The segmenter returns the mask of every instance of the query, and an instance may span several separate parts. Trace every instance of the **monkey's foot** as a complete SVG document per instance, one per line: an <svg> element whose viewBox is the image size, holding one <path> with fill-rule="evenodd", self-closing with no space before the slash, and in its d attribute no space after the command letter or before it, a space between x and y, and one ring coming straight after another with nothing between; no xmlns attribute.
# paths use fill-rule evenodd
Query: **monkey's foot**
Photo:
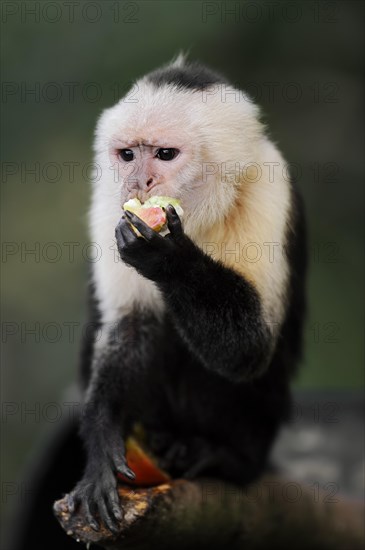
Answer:
<svg viewBox="0 0 365 550"><path fill-rule="evenodd" d="M66 495L63 499L56 501L54 505L54 513L59 522L68 535L73 537L79 542L99 544L117 539L134 525L136 521L152 511L157 507L161 496L171 490L171 483L168 483L154 487L142 489L140 488L133 488L122 485L117 488L120 513L120 520L116 529L111 530L109 526L100 518L100 522L96 531L91 527L88 509L86 501L81 502L80 506L75 510L70 505L70 495Z"/></svg>
<svg viewBox="0 0 365 550"><path fill-rule="evenodd" d="M84 476L68 496L68 508L71 513L75 512L81 505L84 510L85 516L91 528L96 531L100 530L99 517L112 533L118 533L119 529L119 524L122 518L122 511L120 507L115 471L120 472L129 479L134 479L135 475L127 465L124 458L119 457L113 461L113 468L106 462L94 460L92 463L88 463L88 466Z"/></svg>

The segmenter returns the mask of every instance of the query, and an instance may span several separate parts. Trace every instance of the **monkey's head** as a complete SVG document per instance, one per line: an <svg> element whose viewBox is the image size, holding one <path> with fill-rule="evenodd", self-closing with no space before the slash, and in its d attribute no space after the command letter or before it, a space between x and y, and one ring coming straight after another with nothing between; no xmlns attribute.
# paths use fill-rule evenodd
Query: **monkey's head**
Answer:
<svg viewBox="0 0 365 550"><path fill-rule="evenodd" d="M107 202L109 215L120 216L121 205L128 199L137 197L143 202L153 195L165 195L179 198L184 210L185 230L192 235L224 218L231 208L239 189L244 183L244 171L249 163L260 162L259 157L260 144L263 134L256 106L240 91L231 86L223 77L196 63L188 63L180 56L174 63L149 74L137 82L127 94L115 106L104 111L97 126L95 144L96 160L103 176L95 184L99 200Z"/></svg>

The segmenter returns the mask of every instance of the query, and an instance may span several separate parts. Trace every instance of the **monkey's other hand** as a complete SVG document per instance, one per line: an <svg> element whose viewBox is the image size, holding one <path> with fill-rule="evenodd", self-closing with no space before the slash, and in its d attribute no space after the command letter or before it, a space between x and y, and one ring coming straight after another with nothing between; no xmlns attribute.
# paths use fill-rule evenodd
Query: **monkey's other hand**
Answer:
<svg viewBox="0 0 365 550"><path fill-rule="evenodd" d="M72 513L81 505L85 516L92 529L98 531L100 527L99 520L114 534L118 534L119 530L118 526L122 517L117 488L117 480L116 473L119 472L131 480L135 479L135 475L127 466L125 459L114 460L112 466L111 462L99 456L88 463L83 477L70 494L68 498L68 504L70 513Z"/></svg>
<svg viewBox="0 0 365 550"><path fill-rule="evenodd" d="M181 274L181 268L193 260L197 253L197 248L188 236L184 233L180 219L173 206L169 204L166 209L167 223L170 233L164 237L152 229L148 225L132 212L126 211L116 227L115 234L119 253L124 262L134 267L145 277L158 282ZM142 236L137 236L131 225L132 223Z"/></svg>

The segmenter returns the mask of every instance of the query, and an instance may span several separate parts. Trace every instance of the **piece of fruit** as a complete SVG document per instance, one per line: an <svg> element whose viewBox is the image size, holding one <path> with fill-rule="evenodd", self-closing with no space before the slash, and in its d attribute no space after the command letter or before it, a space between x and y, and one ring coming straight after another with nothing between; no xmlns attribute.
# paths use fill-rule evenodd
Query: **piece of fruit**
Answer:
<svg viewBox="0 0 365 550"><path fill-rule="evenodd" d="M168 474L159 468L154 458L146 451L135 437L129 436L126 441L126 460L128 465L136 475L135 480L129 480L121 474L118 474L119 479L128 484L139 486L155 486L169 481L170 477Z"/></svg>
<svg viewBox="0 0 365 550"><path fill-rule="evenodd" d="M140 202L138 198L133 198L135 199L131 199L124 203L123 208L125 210L132 211L130 212L135 212L141 208L142 207L142 203Z"/></svg>
<svg viewBox="0 0 365 550"><path fill-rule="evenodd" d="M143 207L136 211L135 214L140 218L150 227L154 230L158 232L163 228L167 220L165 211L161 208L156 206L152 206L147 208Z"/></svg>
<svg viewBox="0 0 365 550"><path fill-rule="evenodd" d="M153 196L143 204L136 198L128 200L123 206L123 210L131 211L144 221L147 225L157 232L159 232L166 228L167 217L164 208L166 208L168 204L172 204L179 216L183 216L183 209L181 208L179 200L171 197L163 196ZM134 231L139 234L138 230L133 227Z"/></svg>
<svg viewBox="0 0 365 550"><path fill-rule="evenodd" d="M183 215L183 210L178 199L166 196L152 196L144 203L143 207L150 206L158 206L162 208L165 208L170 204L174 207L177 213L180 217Z"/></svg>

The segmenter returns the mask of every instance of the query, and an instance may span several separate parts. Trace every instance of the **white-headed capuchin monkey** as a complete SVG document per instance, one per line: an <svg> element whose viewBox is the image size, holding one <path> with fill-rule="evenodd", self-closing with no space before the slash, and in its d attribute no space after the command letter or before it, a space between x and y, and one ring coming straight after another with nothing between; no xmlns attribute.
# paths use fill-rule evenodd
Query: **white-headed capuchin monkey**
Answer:
<svg viewBox="0 0 365 550"><path fill-rule="evenodd" d="M173 477L215 476L244 484L256 478L265 469L270 449L281 424L288 418L290 409L289 382L300 357L305 298L306 246L301 201L287 175L286 164L260 122L258 109L245 94L229 84L224 77L197 63L188 63L180 55L175 62L142 77L125 97L103 113L96 127L95 159L103 175L94 182L90 215L91 240L101 246L101 258L93 264L90 289L93 332L84 343L81 368L86 401L80 431L86 453L86 463L82 476L69 495L70 511L82 504L91 527L97 530L102 522L115 533L122 515L117 492L117 473L131 480L136 477L126 459L125 441L137 424L143 427L146 445L164 470ZM129 199L137 197L142 203L154 195L178 198L185 214L181 220L172 205L166 208L169 233L162 237L132 212L123 212L122 205Z"/></svg>

